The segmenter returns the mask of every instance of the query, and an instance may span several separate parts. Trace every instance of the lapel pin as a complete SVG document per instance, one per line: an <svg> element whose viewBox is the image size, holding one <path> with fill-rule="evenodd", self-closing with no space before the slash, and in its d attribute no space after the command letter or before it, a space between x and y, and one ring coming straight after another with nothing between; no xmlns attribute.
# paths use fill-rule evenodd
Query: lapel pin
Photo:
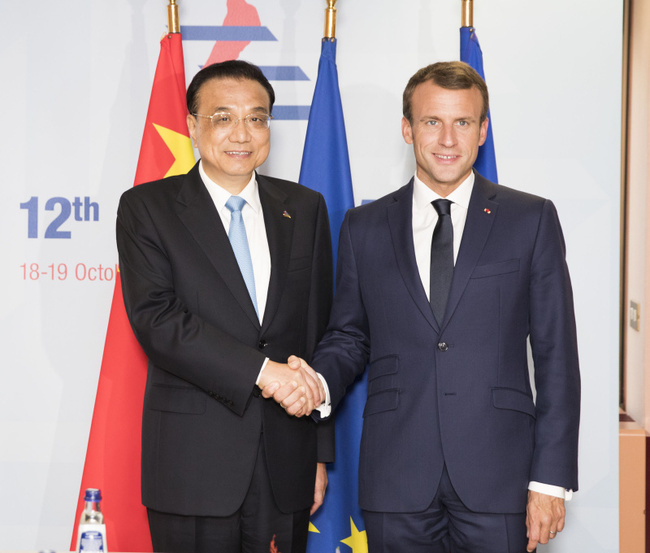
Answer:
<svg viewBox="0 0 650 553"><path fill-rule="evenodd" d="M484 211L487 214L491 214L491 210L487 208L485 208Z"/></svg>
<svg viewBox="0 0 650 553"><path fill-rule="evenodd" d="M285 210L282 215L283 215L283 217L291 219L291 215Z"/></svg>

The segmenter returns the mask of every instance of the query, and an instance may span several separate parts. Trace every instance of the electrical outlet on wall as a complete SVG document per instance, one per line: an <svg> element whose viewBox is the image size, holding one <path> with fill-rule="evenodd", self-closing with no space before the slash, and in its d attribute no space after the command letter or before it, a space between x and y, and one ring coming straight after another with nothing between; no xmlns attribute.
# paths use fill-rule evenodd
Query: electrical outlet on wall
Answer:
<svg viewBox="0 0 650 553"><path fill-rule="evenodd" d="M634 330L639 330L640 308L638 302L630 301L629 315L629 319L630 325Z"/></svg>

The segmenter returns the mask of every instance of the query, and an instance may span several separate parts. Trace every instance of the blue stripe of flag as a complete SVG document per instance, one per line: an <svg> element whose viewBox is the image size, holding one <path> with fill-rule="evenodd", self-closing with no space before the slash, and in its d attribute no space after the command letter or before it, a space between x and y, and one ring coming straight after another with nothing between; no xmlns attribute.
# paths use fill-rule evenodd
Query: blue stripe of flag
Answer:
<svg viewBox="0 0 650 553"><path fill-rule="evenodd" d="M483 65L483 58L477 35L473 27L461 27L460 32L460 59L474 68L481 76L485 80ZM492 120L490 111L488 111L489 124L485 143L479 148L479 152L474 167L482 176L493 182L497 183L498 181L496 161L494 143L492 133Z"/></svg>
<svg viewBox="0 0 650 553"><path fill-rule="evenodd" d="M303 184L322 193L328 208L335 260L338 243L339 230L346 211L354 206L352 183L345 127L341 102L336 63L336 41L323 40L317 79L309 119L299 180ZM325 502L310 520L320 533L310 533L308 544L308 553L333 553L351 533L351 519L359 531L363 531L363 522L358 504L358 465L363 408L367 389L367 381L365 377L352 386L338 408L336 415L336 461L328 466L329 483Z"/></svg>
<svg viewBox="0 0 650 553"><path fill-rule="evenodd" d="M269 81L308 81L309 79L299 66L260 66L260 68Z"/></svg>
<svg viewBox="0 0 650 553"><path fill-rule="evenodd" d="M181 26L181 31L184 41L206 40L213 41L277 41L277 39L270 31L267 27L261 26Z"/></svg>
<svg viewBox="0 0 650 553"><path fill-rule="evenodd" d="M275 105L272 112L274 120L308 120L310 110L310 106L294 105Z"/></svg>

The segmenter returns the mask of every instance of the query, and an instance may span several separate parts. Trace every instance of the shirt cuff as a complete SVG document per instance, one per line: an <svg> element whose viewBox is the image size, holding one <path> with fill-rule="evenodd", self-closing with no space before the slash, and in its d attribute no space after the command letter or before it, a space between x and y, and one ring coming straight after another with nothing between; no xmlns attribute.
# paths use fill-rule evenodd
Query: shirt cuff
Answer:
<svg viewBox="0 0 650 553"><path fill-rule="evenodd" d="M329 389L326 381L320 373L316 373L318 377L323 385L325 392L325 401L319 406L314 409L319 412L321 418L326 418L330 416L332 411L331 406L331 399Z"/></svg>
<svg viewBox="0 0 650 553"><path fill-rule="evenodd" d="M259 387L259 382L261 378L261 375L269 360L269 358L266 358L264 361L262 366L258 374L255 384L256 385Z"/></svg>
<svg viewBox="0 0 650 553"><path fill-rule="evenodd" d="M545 484L533 481L530 481L528 488L529 490L548 495L564 499L566 501L571 501L573 494L573 490L568 490L560 486Z"/></svg>

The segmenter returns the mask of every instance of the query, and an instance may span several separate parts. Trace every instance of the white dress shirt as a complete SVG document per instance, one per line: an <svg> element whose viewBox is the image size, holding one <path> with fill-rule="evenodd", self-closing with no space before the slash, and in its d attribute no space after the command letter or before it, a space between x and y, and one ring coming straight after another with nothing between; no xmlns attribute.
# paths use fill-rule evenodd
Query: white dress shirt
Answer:
<svg viewBox="0 0 650 553"><path fill-rule="evenodd" d="M244 221L254 273L255 291L258 303L257 307L260 321L262 321L267 300L271 269L271 261L267 235L265 227L263 212L259 194L258 184L254 172L250 181L238 195L247 201L242 210L242 217ZM202 161L199 165L200 175L211 197L218 212L227 234L230 226L231 213L225 204L232 195L208 177L203 168Z"/></svg>
<svg viewBox="0 0 650 553"><path fill-rule="evenodd" d="M430 271L431 247L433 232L439 217L431 202L442 197L436 193L415 176L414 180L412 217L413 237L416 261L423 287L428 298L430 291ZM464 229L471 195L474 183L474 172L457 188L445 198L451 201L450 212L453 229L453 243L454 265L457 258Z"/></svg>

